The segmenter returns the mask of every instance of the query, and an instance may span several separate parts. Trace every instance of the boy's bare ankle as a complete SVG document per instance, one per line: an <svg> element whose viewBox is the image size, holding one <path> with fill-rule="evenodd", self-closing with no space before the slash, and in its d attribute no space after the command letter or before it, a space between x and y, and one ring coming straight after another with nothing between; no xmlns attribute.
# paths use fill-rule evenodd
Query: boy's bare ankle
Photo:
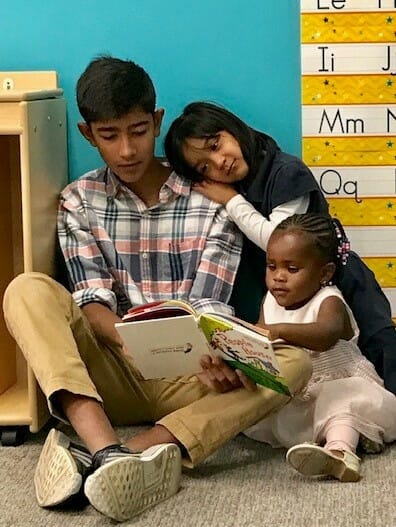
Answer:
<svg viewBox="0 0 396 527"><path fill-rule="evenodd" d="M130 449L134 451L142 451L152 446L165 443L173 443L180 447L182 446L176 438L168 429L161 425L154 425L151 429L145 430L139 433L135 436L123 443L126 446Z"/></svg>

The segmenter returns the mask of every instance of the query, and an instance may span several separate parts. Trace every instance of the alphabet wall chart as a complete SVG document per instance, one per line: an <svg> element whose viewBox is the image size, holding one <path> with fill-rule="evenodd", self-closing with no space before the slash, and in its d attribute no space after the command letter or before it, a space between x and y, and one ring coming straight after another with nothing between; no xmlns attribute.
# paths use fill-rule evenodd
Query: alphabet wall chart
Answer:
<svg viewBox="0 0 396 527"><path fill-rule="evenodd" d="M302 113L303 159L313 172L329 202L331 214L339 218L345 226L353 249L359 254L374 273L390 302L394 319L396 319L396 0L301 0Z"/></svg>

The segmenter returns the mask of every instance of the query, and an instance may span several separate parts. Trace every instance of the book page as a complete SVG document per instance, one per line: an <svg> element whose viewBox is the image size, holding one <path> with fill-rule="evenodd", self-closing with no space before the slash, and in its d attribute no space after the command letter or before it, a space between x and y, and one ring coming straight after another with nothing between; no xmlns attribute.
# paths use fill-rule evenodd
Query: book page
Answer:
<svg viewBox="0 0 396 527"><path fill-rule="evenodd" d="M188 314L196 315L194 308L187 302L180 300L169 300L165 301L156 301L133 307L123 316L122 320L125 322L173 317L180 316L184 316Z"/></svg>
<svg viewBox="0 0 396 527"><path fill-rule="evenodd" d="M189 302L182 300L175 299L171 299L164 302L164 305L169 306L173 306L178 307L195 316L197 318L198 314L194 308Z"/></svg>
<svg viewBox="0 0 396 527"><path fill-rule="evenodd" d="M286 382L281 373L278 361L274 352L271 341L265 336L260 334L234 322L222 315L204 313L199 316L199 324L214 352L234 368L242 371L257 383L275 390L281 393L289 394Z"/></svg>
<svg viewBox="0 0 396 527"><path fill-rule="evenodd" d="M215 313L209 313L207 314L212 315L218 317L222 319L225 319L234 324L237 324L238 326L242 326L250 330L266 337L269 337L269 331L263 328L261 328L255 325L241 319L232 315L230 315L222 313L221 314Z"/></svg>

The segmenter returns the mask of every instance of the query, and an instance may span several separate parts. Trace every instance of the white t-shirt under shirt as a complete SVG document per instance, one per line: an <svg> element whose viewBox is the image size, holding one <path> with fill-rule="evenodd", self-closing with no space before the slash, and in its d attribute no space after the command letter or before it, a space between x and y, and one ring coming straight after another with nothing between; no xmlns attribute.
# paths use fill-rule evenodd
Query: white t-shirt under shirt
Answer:
<svg viewBox="0 0 396 527"><path fill-rule="evenodd" d="M266 251L269 238L276 226L288 217L294 214L302 214L307 212L309 204L309 194L293 199L274 208L267 219L259 212L239 193L226 203L226 209L230 217L238 227L252 242L265 251Z"/></svg>

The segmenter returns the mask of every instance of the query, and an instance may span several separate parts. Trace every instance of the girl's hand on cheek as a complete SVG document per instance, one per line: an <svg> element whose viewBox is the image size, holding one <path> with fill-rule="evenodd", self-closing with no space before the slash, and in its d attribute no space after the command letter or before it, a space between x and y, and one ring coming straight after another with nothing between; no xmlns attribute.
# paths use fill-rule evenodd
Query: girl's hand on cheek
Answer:
<svg viewBox="0 0 396 527"><path fill-rule="evenodd" d="M204 180L193 184L193 189L199 192L209 199L210 199L225 206L229 200L238 194L232 185L224 183L216 182L208 180Z"/></svg>

